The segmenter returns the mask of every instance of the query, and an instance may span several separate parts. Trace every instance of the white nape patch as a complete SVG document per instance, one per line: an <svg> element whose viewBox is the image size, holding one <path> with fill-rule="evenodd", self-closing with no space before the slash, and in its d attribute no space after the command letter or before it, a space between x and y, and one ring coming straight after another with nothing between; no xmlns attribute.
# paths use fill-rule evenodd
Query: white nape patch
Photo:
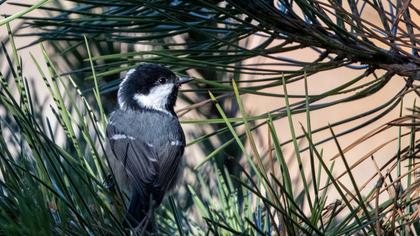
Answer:
<svg viewBox="0 0 420 236"><path fill-rule="evenodd" d="M126 77L130 76L130 75L136 71L137 70L133 68L131 69L126 73Z"/></svg>
<svg viewBox="0 0 420 236"><path fill-rule="evenodd" d="M135 140L135 138L134 137L122 134L116 134L111 137L110 138L111 140L115 140L128 139Z"/></svg>
<svg viewBox="0 0 420 236"><path fill-rule="evenodd" d="M154 147L154 145L150 143L147 143L147 146L152 147Z"/></svg>
<svg viewBox="0 0 420 236"><path fill-rule="evenodd" d="M156 87L153 87L147 95L141 94L135 94L133 98L141 106L147 108L161 111L170 114L170 112L166 110L166 103L167 105L169 95L171 94L173 90L174 84L169 83L167 84L160 85Z"/></svg>
<svg viewBox="0 0 420 236"><path fill-rule="evenodd" d="M121 89L124 85L124 84L130 76L130 75L136 71L136 69L130 69L126 74L124 78L121 83L120 82L117 98L118 96L118 103L120 107L120 108L124 108L125 106L124 99L123 101L123 96L121 90Z"/></svg>
<svg viewBox="0 0 420 236"><path fill-rule="evenodd" d="M174 141L171 141L171 145L174 146L182 146L182 142L178 140Z"/></svg>

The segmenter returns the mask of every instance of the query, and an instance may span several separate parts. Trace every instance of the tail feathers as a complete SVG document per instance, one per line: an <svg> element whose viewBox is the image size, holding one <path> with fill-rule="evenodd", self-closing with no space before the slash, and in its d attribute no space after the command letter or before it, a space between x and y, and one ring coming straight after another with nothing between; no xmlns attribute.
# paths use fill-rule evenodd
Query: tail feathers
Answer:
<svg viewBox="0 0 420 236"><path fill-rule="evenodd" d="M125 224L129 227L140 233L141 236L143 234L140 232L152 232L153 228L152 221L151 223L153 212L153 203L150 194L148 198L147 195L137 191L133 192L131 197L127 215L126 216Z"/></svg>
<svg viewBox="0 0 420 236"><path fill-rule="evenodd" d="M150 200L145 197L145 195L138 191L134 191L131 196L130 203L129 208L128 206L127 220L129 224L132 228L136 228L145 218L146 217L149 210Z"/></svg>
<svg viewBox="0 0 420 236"><path fill-rule="evenodd" d="M135 230L134 231L135 235L148 235L153 232L153 218L154 210L162 201L164 196L164 192L160 191L154 191L150 189L142 189L138 188L132 192L129 206L127 214L125 220L125 226Z"/></svg>

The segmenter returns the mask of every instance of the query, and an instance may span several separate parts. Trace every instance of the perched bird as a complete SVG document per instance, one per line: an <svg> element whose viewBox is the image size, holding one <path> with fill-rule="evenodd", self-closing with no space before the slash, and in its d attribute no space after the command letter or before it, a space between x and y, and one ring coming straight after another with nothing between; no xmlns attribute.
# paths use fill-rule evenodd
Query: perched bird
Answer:
<svg viewBox="0 0 420 236"><path fill-rule="evenodd" d="M122 192L128 196L128 211L126 222L131 228L146 227L150 224L150 212L162 202L165 194L174 187L180 173L181 162L185 146L185 137L177 116L174 111L178 90L181 84L190 81L190 78L178 77L166 67L155 64L141 64L128 72L119 87L118 94L119 108L111 114L106 131L108 142L107 155L115 180Z"/></svg>

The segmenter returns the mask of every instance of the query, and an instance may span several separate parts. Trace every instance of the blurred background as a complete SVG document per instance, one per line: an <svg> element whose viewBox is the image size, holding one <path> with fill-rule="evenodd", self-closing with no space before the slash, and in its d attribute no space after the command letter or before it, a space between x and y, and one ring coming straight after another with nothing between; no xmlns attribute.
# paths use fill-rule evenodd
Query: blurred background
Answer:
<svg viewBox="0 0 420 236"><path fill-rule="evenodd" d="M379 92L364 98L330 107L312 113L312 128L316 129L374 108L383 103L390 100L405 84L404 79L399 76L395 76ZM347 68L339 68L312 75L308 80L309 94L320 94L349 80L360 74L359 70ZM283 98L253 95L244 95L247 112L256 115L263 114L285 104ZM346 147L371 130L398 117L400 112L399 105L386 114L367 125L338 139L342 146ZM387 130L362 143L348 153L349 162L355 161L366 154L366 151L378 146L391 139L398 133L397 127ZM17 47L23 49L19 51L24 61L28 60L30 52L37 58L42 56L39 44L30 45L39 38L35 35L24 37L19 37L15 39ZM36 69L34 64L28 63L23 69L33 83L40 101L45 101L50 98L42 83L37 83L34 74ZM310 49L301 49L280 54L284 57L295 59L301 61L310 61L316 59L318 54ZM287 119L282 119L275 122L276 128L281 135L280 139L285 142L291 138ZM386 162L387 158L381 158L395 153L397 146L396 141L393 145L387 145L377 152L377 161L382 164ZM193 165L201 162L206 155L198 150L189 150L185 158ZM266 151L268 147L268 132L267 127L261 127L258 131L260 137L258 145L261 151ZM365 178L364 173L368 173L374 170L373 163L366 162L355 170L355 176L360 176L361 181ZM327 159L336 155L338 151L332 140L321 145ZM11 15L22 10L22 6L3 4L0 8L0 15ZM380 25L380 19L375 13L374 9L367 8L364 13L365 19L375 25ZM23 20L16 20L11 23L11 27L23 34L32 34L35 28L22 28ZM303 81L289 84L288 89L290 94L304 94L304 85ZM405 95L403 114L409 113L406 109L411 107L417 94L412 93ZM255 57L246 62L250 64L255 63L265 64L276 63L271 60L259 57ZM293 157L293 149L290 143L284 147L290 159L290 165L297 168L296 163ZM254 36L249 39L246 46L252 48L262 42L264 38ZM50 11L33 11L26 16L42 17L46 14L57 15ZM264 92L279 93L283 91L282 85L278 85L262 90ZM297 128L300 123L305 124L305 114L297 114L294 120L294 124ZM261 79L268 77L263 75L245 75L240 78L244 80ZM314 139L319 141L330 134L329 129L314 135ZM338 133L343 132L354 126L354 124L344 124L334 129ZM146 50L147 46L140 45L130 49L124 49L128 52ZM70 71L69 64L60 62L59 67L63 72ZM115 108L115 95L105 99L113 100L112 105L108 106L108 112ZM367 115L358 120L358 125L370 120L372 116ZM196 118L196 114L191 112L181 118L186 120ZM184 128L191 131L195 129L196 124L183 124ZM412 14L412 21L420 24L420 15ZM4 26L0 30L4 40L7 36L7 32ZM75 64L80 62L70 57L65 59ZM177 105L177 109L185 108L186 104L181 102ZM411 1L411 5L418 6L420 1ZM64 60L53 54L52 59L56 58L58 62ZM25 1L25 4L32 5L37 1ZM70 7L72 2L59 2ZM45 109L46 114L52 115L50 109ZM125 71L120 74L115 77L123 78ZM339 165L338 173L345 167ZM191 68L191 75L198 75ZM366 80L371 80L375 77L371 75ZM270 64L263 67L270 70ZM285 66L285 70L294 68ZM334 99L325 99L326 103ZM178 41L183 41L181 36ZM402 142L408 142L406 138ZM305 162L310 158L304 158ZM298 173L296 169L292 173ZM2 63L4 68L6 63Z"/></svg>
<svg viewBox="0 0 420 236"><path fill-rule="evenodd" d="M299 169L299 157L307 174L306 181L312 185L311 162L320 163L310 152L308 140L294 137L304 135L300 125L309 130L305 102L305 79L308 89L311 129L321 131L312 133L312 141L321 152L323 160L329 166L335 157L334 176L347 172L344 163L339 157L339 146L345 150L345 158L350 166L360 162L351 171L356 183L368 186L360 192L366 194L377 185L377 177L370 179L377 171L377 166L384 167L381 171L398 178L392 167L401 147L414 146L418 149L418 139L409 134L419 130L410 126L385 126L397 119L411 114L418 95L418 78L404 70L400 71L388 65L407 64L419 65L418 46L420 17L418 9L420 1L333 1L315 1L313 6L307 0L288 5L288 1L264 1L245 4L220 1L189 3L185 1L134 1L109 3L68 1L50 1L45 5L9 23L23 64L22 70L39 104L39 112L53 121L54 113L48 104L53 102L51 95L39 75L37 65L31 62L31 53L36 60L43 58L41 43L63 78L71 77L91 103L95 101L92 91L94 85L89 59L83 37L87 37L101 92L101 99L106 115L116 107L116 88L128 69L142 62L162 63L181 74L187 74L198 79L196 83L183 88L176 108L189 142L185 156L187 164L184 180L177 193L178 197L189 195L188 186L200 186L197 174L212 187L217 186L211 175L225 168L231 175L242 176L240 168L250 169L246 156L236 143L219 111L210 99L208 91L213 93L232 124L238 124L243 116L234 94L231 80L236 80L246 113L251 120L253 140L244 137L245 148L255 160L255 151L259 153L264 166L275 176L283 173L273 160L273 137L269 126L264 123L270 115L294 186L296 196L301 196L306 183L302 181ZM7 1L0 5L0 15L11 16L39 1ZM50 124L55 130L56 142L65 145L68 139L64 130L57 121ZM6 27L0 27L0 37L8 50L12 52ZM324 206L341 199L339 191L330 190ZM193 196L177 198L181 208L187 209L193 202ZM8 63L3 56L0 62L2 74L11 77ZM351 176L346 174L340 180L343 187L352 185ZM245 134L248 128L240 124L234 128L238 134ZM367 139L361 139L379 127L387 127ZM336 25L331 27L321 16L329 16ZM315 6L321 10L312 16L308 9ZM287 83L287 93L290 106L286 105L284 79ZM385 193L380 196L381 202L386 202L390 195ZM359 15L351 14L353 5L359 8ZM311 206L302 204L306 213L311 214ZM335 143L329 125L337 136L339 144ZM288 106L293 112L291 121L287 116ZM45 63L39 63L43 71L49 70ZM329 37L337 41L339 46L325 39ZM2 108L2 116L7 116L7 109ZM363 50L376 56L364 56ZM190 208L191 214L201 215ZM363 27L356 29L361 20ZM387 61L395 55L395 61ZM328 173L321 173L327 179ZM291 133L291 123L295 129Z"/></svg>

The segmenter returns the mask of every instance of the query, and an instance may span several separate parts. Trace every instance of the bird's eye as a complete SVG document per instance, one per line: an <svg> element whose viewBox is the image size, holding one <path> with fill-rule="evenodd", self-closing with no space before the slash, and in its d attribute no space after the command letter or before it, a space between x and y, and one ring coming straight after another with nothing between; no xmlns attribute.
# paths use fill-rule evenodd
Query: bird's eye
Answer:
<svg viewBox="0 0 420 236"><path fill-rule="evenodd" d="M162 84L166 83L166 80L168 80L164 77L160 77L158 80L159 85L160 84Z"/></svg>

